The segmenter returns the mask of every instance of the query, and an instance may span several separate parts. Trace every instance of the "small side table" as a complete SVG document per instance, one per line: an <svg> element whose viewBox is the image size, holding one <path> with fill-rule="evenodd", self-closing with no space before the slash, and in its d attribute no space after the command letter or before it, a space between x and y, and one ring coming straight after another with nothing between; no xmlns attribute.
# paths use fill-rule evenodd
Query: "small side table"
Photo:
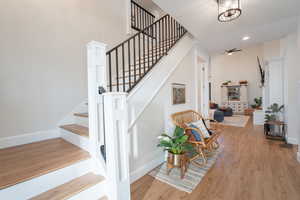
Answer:
<svg viewBox="0 0 300 200"><path fill-rule="evenodd" d="M264 127L264 131L267 139L280 140L285 141L285 123L283 121L279 121L277 120L275 121L271 121L265 122ZM276 131L276 126L278 131L277 133Z"/></svg>
<svg viewBox="0 0 300 200"><path fill-rule="evenodd" d="M167 167L167 175L169 175L169 174L173 168L180 168L181 174L181 179L183 179L186 172L189 164L189 160L187 155L186 154L182 154L180 160L179 165L175 165L171 163L175 163L173 161L174 157L169 155L168 154Z"/></svg>
<svg viewBox="0 0 300 200"><path fill-rule="evenodd" d="M254 111L254 109L250 108L248 108L244 110L244 115L247 115L252 116Z"/></svg>

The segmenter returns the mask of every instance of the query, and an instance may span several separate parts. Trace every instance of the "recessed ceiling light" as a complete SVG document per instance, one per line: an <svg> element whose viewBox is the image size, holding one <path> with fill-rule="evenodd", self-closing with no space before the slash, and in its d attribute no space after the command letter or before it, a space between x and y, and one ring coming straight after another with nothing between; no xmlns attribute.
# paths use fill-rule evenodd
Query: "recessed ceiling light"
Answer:
<svg viewBox="0 0 300 200"><path fill-rule="evenodd" d="M249 40L251 38L249 36L245 36L241 39L244 41Z"/></svg>

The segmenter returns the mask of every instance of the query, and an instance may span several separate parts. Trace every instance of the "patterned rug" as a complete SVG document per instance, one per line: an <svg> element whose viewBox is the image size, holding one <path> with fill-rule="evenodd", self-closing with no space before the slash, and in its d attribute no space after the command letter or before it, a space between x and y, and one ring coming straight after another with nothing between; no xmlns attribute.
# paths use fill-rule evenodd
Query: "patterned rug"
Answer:
<svg viewBox="0 0 300 200"><path fill-rule="evenodd" d="M201 168L191 163L189 166L187 171L183 179L180 178L180 169L176 168L172 169L169 175L167 175L167 170L166 163L164 163L149 173L151 176L180 190L184 191L188 193L191 193L201 181L202 179L215 162L217 158L219 153L221 152L220 147L212 156L208 158L208 161L206 165ZM201 162L201 159L199 158L198 162Z"/></svg>
<svg viewBox="0 0 300 200"><path fill-rule="evenodd" d="M219 124L221 124L227 126L244 127L245 127L250 117L245 115L232 115L234 116L224 117L224 121Z"/></svg>

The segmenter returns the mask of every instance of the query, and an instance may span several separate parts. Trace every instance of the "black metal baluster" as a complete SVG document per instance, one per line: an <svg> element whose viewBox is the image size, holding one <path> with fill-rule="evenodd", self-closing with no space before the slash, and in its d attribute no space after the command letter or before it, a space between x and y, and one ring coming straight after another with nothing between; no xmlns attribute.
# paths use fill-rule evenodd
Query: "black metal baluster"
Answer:
<svg viewBox="0 0 300 200"><path fill-rule="evenodd" d="M136 5L135 8L135 28L137 28L139 24L138 13L138 9Z"/></svg>
<svg viewBox="0 0 300 200"><path fill-rule="evenodd" d="M158 50L159 56L160 54L161 48L161 44L162 40L161 33L162 29L161 28L161 21L159 21L159 39Z"/></svg>
<svg viewBox="0 0 300 200"><path fill-rule="evenodd" d="M130 12L131 16L130 21L131 27L134 26L133 19L134 16L133 15L134 7L133 9L134 5L134 4L131 3L130 6Z"/></svg>
<svg viewBox="0 0 300 200"><path fill-rule="evenodd" d="M157 50L158 46L158 38L159 40L158 35L157 29L158 23L155 23L155 55L156 59L155 62L157 62L158 58Z"/></svg>
<svg viewBox="0 0 300 200"><path fill-rule="evenodd" d="M179 34L178 26L178 22L176 20L176 37L177 39L175 40L178 40Z"/></svg>
<svg viewBox="0 0 300 200"><path fill-rule="evenodd" d="M126 90L125 79L126 81L125 76L125 62L124 47L124 42L122 45L122 64L123 78L123 92L127 91Z"/></svg>
<svg viewBox="0 0 300 200"><path fill-rule="evenodd" d="M112 76L111 61L111 52L108 53L109 68L109 89L111 93L112 91Z"/></svg>
<svg viewBox="0 0 300 200"><path fill-rule="evenodd" d="M169 14L167 19L168 23L168 40L169 38L168 45L168 51L171 47L171 38L170 25L170 16Z"/></svg>
<svg viewBox="0 0 300 200"><path fill-rule="evenodd" d="M134 85L136 82L136 72L137 74L136 67L136 41L135 43L136 37L134 37L133 40L134 55L132 56L134 57L133 60L134 65L133 63L134 69ZM131 71L131 66L129 66L129 70Z"/></svg>
<svg viewBox="0 0 300 200"><path fill-rule="evenodd" d="M172 42L171 33L171 26L170 15L168 15L168 27L169 41L169 50L171 47L171 40Z"/></svg>
<svg viewBox="0 0 300 200"><path fill-rule="evenodd" d="M174 36L173 35L173 19L174 18L170 17L171 21L170 20L171 32L171 40L172 38L171 46L173 46L173 40Z"/></svg>
<svg viewBox="0 0 300 200"><path fill-rule="evenodd" d="M131 53L130 55L131 50L130 45L130 40L128 40L128 50L127 48L128 52L128 64L129 68L128 72L129 76L129 89L131 89L131 72L130 67L131 69L131 62L130 64L131 59L130 61L131 57Z"/></svg>
<svg viewBox="0 0 300 200"><path fill-rule="evenodd" d="M162 20L162 24L161 22L162 26L162 42L161 40L162 47L163 52L162 50L163 55L164 53L164 39L165 41L164 34L164 17Z"/></svg>
<svg viewBox="0 0 300 200"><path fill-rule="evenodd" d="M140 25L139 27L142 31L142 26L143 22L142 17L142 12L140 8L139 11Z"/></svg>
<svg viewBox="0 0 300 200"><path fill-rule="evenodd" d="M147 49L148 59L148 63L147 70L149 70L150 66L150 59L149 46L149 35L145 36L147 37ZM149 29L149 28L148 27L148 29Z"/></svg>
<svg viewBox="0 0 300 200"><path fill-rule="evenodd" d="M168 28L169 30L168 16L166 18L166 39L167 37L166 45L166 49L168 52L169 48L169 40L170 40L169 36L169 32Z"/></svg>
<svg viewBox="0 0 300 200"><path fill-rule="evenodd" d="M166 47L167 49L166 44L166 38L167 40L166 35L166 31L167 33L166 28L166 19L164 16L163 21L163 50L164 48L163 52L165 56L166 54L166 50L167 52Z"/></svg>
<svg viewBox="0 0 300 200"><path fill-rule="evenodd" d="M146 62L145 47L145 34L143 34L143 70L145 75L146 66Z"/></svg>
<svg viewBox="0 0 300 200"><path fill-rule="evenodd" d="M116 48L116 78L117 92L119 92L119 75L118 60L118 48Z"/></svg>
<svg viewBox="0 0 300 200"><path fill-rule="evenodd" d="M154 51L152 50L154 50L153 46L154 44L153 39L154 41L154 37L151 37L151 49L152 59L151 68L152 68L154 61ZM154 27L154 25L150 26L153 27ZM153 30L153 29L152 28L152 30ZM152 34L152 36L153 36L153 35Z"/></svg>
<svg viewBox="0 0 300 200"><path fill-rule="evenodd" d="M138 36L138 46L139 60L138 59L139 66L139 80L141 77L141 49L140 44L141 46L140 38L141 40L140 35L142 33L139 33Z"/></svg>

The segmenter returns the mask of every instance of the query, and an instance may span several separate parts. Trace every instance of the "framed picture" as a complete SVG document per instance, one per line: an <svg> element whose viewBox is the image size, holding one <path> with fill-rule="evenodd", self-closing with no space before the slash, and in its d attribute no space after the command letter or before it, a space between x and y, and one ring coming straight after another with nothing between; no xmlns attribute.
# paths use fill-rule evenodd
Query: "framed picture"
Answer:
<svg viewBox="0 0 300 200"><path fill-rule="evenodd" d="M186 99L185 94L186 96L186 91L185 84L173 83L172 84L172 99L173 105L180 104L184 104L186 103Z"/></svg>

